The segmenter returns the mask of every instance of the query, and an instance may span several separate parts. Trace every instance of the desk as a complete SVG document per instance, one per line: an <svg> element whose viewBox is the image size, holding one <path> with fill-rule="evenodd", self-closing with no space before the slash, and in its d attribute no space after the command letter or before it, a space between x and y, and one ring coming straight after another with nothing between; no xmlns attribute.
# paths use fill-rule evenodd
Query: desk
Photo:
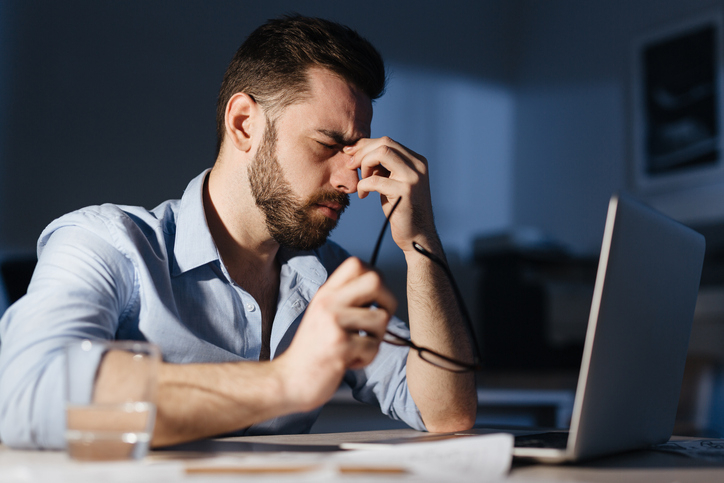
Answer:
<svg viewBox="0 0 724 483"><path fill-rule="evenodd" d="M574 389L512 388L491 388L477 388L478 407L475 427L529 427L566 428L570 423L574 401ZM362 403L353 398L351 388L343 385L323 408L321 413L311 430L312 433L351 432L358 431L400 429L409 427L401 421L393 420L382 414L376 406Z"/></svg>
<svg viewBox="0 0 724 483"><path fill-rule="evenodd" d="M716 483L724 481L724 462L717 463L696 461L676 455L649 451L639 451L600 459L580 465L557 466L514 462L510 476L515 482L552 481L610 482L631 483L645 482ZM248 451L268 451L275 445L297 445L327 447L345 442L355 442L412 436L419 433L409 429L304 435L285 435L230 438L221 440L210 440L172 451L152 451L149 460L177 460L192 455L192 450L206 454L221 454L226 451L233 452L244 449ZM68 460L63 452L41 451L16 451L0 445L0 481L31 481L35 480L8 479L8 470L15 466L24 464L32 467L56 465L61 466ZM209 481L232 481L227 477L208 477L201 479L194 477L182 477L174 481L204 482ZM392 475L378 478L365 478L365 481L402 481ZM121 474L116 475L103 481L125 481ZM152 474L143 480L153 481ZM153 472L153 467L149 467L149 472ZM235 481L241 480L237 475ZM347 480L355 481L354 477Z"/></svg>

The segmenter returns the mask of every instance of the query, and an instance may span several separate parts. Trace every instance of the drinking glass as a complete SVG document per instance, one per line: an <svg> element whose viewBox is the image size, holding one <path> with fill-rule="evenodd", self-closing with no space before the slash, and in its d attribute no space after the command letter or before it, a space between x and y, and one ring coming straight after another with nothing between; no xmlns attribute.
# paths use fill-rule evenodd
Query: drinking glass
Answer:
<svg viewBox="0 0 724 483"><path fill-rule="evenodd" d="M65 348L66 360L66 436L67 450L70 457L77 460L119 460L143 458L147 454L155 420L156 408L155 404L158 368L161 358L159 348L147 342L131 341L83 340L69 343Z"/></svg>

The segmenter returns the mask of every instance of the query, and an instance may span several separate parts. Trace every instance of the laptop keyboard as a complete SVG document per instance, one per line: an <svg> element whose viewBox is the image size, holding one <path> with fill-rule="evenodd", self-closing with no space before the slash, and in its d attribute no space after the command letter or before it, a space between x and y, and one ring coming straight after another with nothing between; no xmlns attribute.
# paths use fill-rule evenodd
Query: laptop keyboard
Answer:
<svg viewBox="0 0 724 483"><path fill-rule="evenodd" d="M546 433L541 433L525 435L520 435L515 437L515 447L541 448L564 449L567 447L568 436L568 432L548 432Z"/></svg>

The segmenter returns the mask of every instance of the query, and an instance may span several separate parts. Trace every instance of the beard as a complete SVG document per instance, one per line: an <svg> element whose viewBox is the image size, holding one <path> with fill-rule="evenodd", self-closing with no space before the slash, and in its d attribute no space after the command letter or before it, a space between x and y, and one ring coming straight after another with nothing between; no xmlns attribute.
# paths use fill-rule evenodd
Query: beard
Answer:
<svg viewBox="0 0 724 483"><path fill-rule="evenodd" d="M315 205L325 202L332 202L341 205L340 216L349 204L349 198L347 194L334 190L320 190L312 194L305 200L300 200L293 192L290 184L286 179L275 153L276 141L276 129L273 121L267 121L264 137L252 162L248 168L248 177L252 194L256 205L264 215L267 228L271 236L279 245L297 250L313 250L324 244L332 230L336 227L338 221L321 214Z"/></svg>

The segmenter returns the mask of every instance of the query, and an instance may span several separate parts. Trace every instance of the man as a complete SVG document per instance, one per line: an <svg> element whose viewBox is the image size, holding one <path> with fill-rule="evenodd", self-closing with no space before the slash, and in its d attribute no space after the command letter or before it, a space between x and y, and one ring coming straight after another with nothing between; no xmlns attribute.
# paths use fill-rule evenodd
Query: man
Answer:
<svg viewBox="0 0 724 483"><path fill-rule="evenodd" d="M370 139L372 103L385 89L384 65L375 49L353 31L329 21L296 16L273 20L256 30L240 48L225 74L217 108L218 154L213 168L191 181L181 200L169 201L150 211L135 207L108 205L87 208L55 220L40 236L38 265L26 296L9 309L0 322L0 436L6 444L21 447L63 447L63 343L82 338L150 340L160 346L165 360L160 370L157 415L152 444L158 446L234 432L245 434L309 431L319 409L346 379L358 399L379 404L383 412L421 430L446 431L468 429L474 421L476 403L473 375L449 373L422 360L414 350L380 343L388 323L405 332L404 324L392 317L397 303L376 272L326 239L353 194L379 193L385 215L402 198L390 221L393 240L403 251L407 260L410 334L414 343L461 360L471 360L471 346L442 269L412 249L413 240L441 257L442 249L433 223L426 159L388 138ZM124 391L124 360L107 356L97 370L97 391Z"/></svg>

